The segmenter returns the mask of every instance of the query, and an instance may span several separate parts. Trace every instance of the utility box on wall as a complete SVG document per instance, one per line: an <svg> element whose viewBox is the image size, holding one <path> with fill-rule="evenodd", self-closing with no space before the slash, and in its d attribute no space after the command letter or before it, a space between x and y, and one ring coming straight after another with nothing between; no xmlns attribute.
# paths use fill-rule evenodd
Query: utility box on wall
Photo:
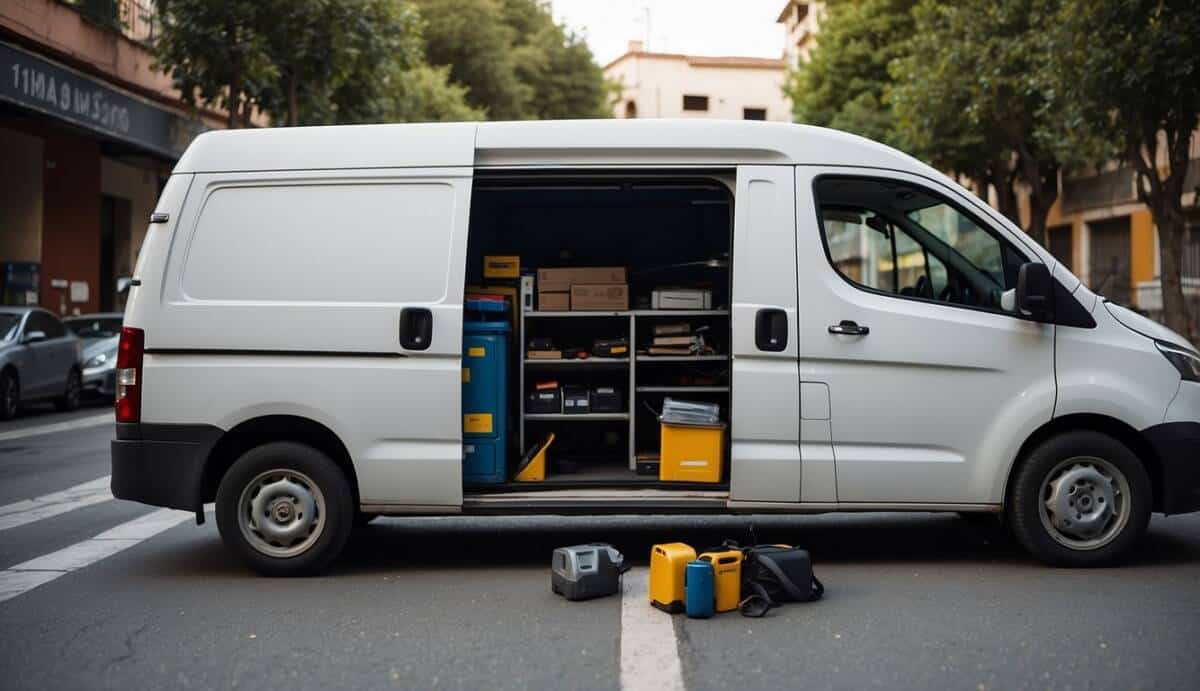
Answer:
<svg viewBox="0 0 1200 691"><path fill-rule="evenodd" d="M40 264L35 262L0 262L0 304L7 306L36 306L39 302L39 284Z"/></svg>

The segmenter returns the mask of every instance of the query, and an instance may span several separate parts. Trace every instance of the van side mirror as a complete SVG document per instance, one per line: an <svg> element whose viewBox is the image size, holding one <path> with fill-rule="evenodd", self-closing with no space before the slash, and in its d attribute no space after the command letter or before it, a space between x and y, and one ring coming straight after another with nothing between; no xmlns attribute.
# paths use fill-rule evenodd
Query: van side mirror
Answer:
<svg viewBox="0 0 1200 691"><path fill-rule="evenodd" d="M26 333L23 339L22 343L34 343L46 340L47 336L45 332L40 330L38 331L31 331Z"/></svg>
<svg viewBox="0 0 1200 691"><path fill-rule="evenodd" d="M1027 262L1019 267L1015 298L1016 313L1038 321L1053 321L1054 282L1046 265L1041 263Z"/></svg>

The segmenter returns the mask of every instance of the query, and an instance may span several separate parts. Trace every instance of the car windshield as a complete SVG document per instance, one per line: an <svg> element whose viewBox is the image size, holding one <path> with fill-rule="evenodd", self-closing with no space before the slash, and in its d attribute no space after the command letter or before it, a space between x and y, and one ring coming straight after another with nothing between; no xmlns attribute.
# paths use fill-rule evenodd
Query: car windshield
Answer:
<svg viewBox="0 0 1200 691"><path fill-rule="evenodd" d="M122 320L118 318L75 318L73 319L65 320L65 324L78 336L85 339L98 339L120 335Z"/></svg>
<svg viewBox="0 0 1200 691"><path fill-rule="evenodd" d="M6 313L0 313L0 342L4 342L12 340L16 338L21 320L20 316L16 314Z"/></svg>

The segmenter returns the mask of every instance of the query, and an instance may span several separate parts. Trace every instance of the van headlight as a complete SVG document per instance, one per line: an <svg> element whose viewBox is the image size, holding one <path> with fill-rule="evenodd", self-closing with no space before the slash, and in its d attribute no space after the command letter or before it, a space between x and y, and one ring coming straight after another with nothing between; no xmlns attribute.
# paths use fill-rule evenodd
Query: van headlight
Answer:
<svg viewBox="0 0 1200 691"><path fill-rule="evenodd" d="M1200 382L1200 355L1194 352L1163 341L1154 341L1160 351L1176 368L1184 380L1196 382Z"/></svg>

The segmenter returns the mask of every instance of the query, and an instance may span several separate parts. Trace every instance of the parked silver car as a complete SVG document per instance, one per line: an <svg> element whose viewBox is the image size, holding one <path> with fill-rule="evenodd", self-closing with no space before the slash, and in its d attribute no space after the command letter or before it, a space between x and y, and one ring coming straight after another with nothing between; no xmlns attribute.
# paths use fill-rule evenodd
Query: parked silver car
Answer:
<svg viewBox="0 0 1200 691"><path fill-rule="evenodd" d="M116 358L123 317L123 313L98 313L64 318L63 323L82 340L82 386L84 394L97 395L104 397L113 397L115 393Z"/></svg>
<svg viewBox="0 0 1200 691"><path fill-rule="evenodd" d="M17 413L22 404L40 400L52 400L60 410L78 409L82 384L80 361L82 354L81 341L63 325L59 319L44 309L28 307L0 307L0 420L10 419Z"/></svg>

